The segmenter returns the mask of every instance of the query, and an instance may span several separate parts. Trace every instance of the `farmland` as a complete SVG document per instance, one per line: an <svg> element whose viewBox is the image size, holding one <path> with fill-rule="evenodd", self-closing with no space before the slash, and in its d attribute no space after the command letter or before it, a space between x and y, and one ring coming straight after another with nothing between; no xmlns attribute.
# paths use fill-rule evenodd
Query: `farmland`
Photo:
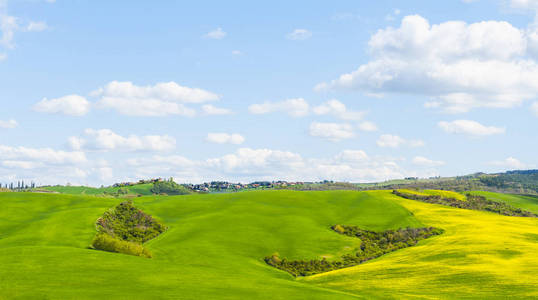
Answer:
<svg viewBox="0 0 538 300"><path fill-rule="evenodd" d="M503 216L488 212L460 209L401 198L388 191L332 191L310 192L288 191L260 191L220 194L196 194L181 196L147 196L135 198L134 205L159 219L169 227L167 231L144 245L154 254L152 259L88 249L96 233L95 222L104 212L120 203L123 199L80 195L21 193L0 193L0 299L89 299L105 297L111 299L238 299L306 299L409 298L521 298L538 297L538 257L538 218ZM294 277L265 263L263 258L274 253L290 259L330 259L349 252L358 247L358 239L334 233L330 227L335 224L347 224L374 231L431 226L444 229L444 234L421 241L415 246L398 250L357 266L306 277ZM486 197L499 197L515 206L536 211L538 205L523 196L508 196L491 193Z"/></svg>

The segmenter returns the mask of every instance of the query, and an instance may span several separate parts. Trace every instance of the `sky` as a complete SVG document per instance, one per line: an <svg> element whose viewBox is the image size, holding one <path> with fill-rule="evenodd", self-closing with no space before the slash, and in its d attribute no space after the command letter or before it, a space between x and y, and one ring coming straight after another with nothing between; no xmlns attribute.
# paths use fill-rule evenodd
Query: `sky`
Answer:
<svg viewBox="0 0 538 300"><path fill-rule="evenodd" d="M39 184L79 184L97 186L146 178L171 177L182 184L218 180L245 182L261 180L374 182L406 177L454 176L473 173L537 168L538 92L538 0L362 1L160 1L0 0L0 182L33 181Z"/></svg>

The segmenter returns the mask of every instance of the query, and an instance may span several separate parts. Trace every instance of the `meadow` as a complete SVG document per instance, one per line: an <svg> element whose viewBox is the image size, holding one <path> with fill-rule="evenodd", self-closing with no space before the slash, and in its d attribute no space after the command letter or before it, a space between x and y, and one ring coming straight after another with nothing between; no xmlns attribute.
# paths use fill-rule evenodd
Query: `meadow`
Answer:
<svg viewBox="0 0 538 300"><path fill-rule="evenodd" d="M23 193L0 193L0 299L336 299L407 298L420 299L487 298L494 299L538 297L538 219L503 216L487 212L459 209L400 198L387 191L333 191L311 192L289 191L255 191L239 193L174 196L146 196L133 199L136 206L170 226L167 231L144 245L154 254L152 259L88 249L96 233L95 222L106 210L120 203L123 199L78 195ZM445 230L444 234L421 241L415 246L398 250L357 266L307 277L294 277L265 263L263 258L276 252L290 259L316 259L340 255L357 246L357 239L334 233L330 227L335 224L355 225L364 229L378 231L408 227L434 226ZM515 206L525 205L527 210L538 209L537 203L503 199Z"/></svg>

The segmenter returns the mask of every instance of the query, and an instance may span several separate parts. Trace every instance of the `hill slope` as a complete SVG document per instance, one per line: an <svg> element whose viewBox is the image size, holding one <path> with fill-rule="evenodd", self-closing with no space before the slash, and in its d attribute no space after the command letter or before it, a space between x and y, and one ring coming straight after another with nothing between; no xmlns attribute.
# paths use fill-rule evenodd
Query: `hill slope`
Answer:
<svg viewBox="0 0 538 300"><path fill-rule="evenodd" d="M49 298L54 299L113 298L148 299L348 299L379 297L432 297L458 298L474 296L492 298L509 295L519 297L538 296L538 280L530 275L538 273L538 219L505 217L489 213L457 209L402 199L386 191L355 192L343 191L319 192L263 191L241 193L135 198L135 205L163 221L170 227L168 231L147 244L155 256L151 259L86 249L95 234L94 222L103 212L121 201L116 199L71 195L0 193L0 298ZM307 259L340 254L357 245L356 239L336 234L328 228L336 223L356 225L369 230L383 230L404 227L436 226L446 230L445 234L421 242L416 246L400 250L359 266L297 280L285 272L273 268L262 262L265 256L275 252L291 259Z"/></svg>

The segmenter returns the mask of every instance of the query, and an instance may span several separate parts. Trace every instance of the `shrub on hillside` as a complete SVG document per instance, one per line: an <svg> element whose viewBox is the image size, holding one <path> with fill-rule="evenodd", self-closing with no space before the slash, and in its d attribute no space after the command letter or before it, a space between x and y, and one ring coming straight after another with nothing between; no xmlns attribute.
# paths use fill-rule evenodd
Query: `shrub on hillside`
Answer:
<svg viewBox="0 0 538 300"><path fill-rule="evenodd" d="M441 229L431 227L425 228L409 228L379 232L363 230L356 226L335 225L331 228L336 232L348 236L360 238L361 243L359 248L355 249L354 253L345 254L338 260L330 261L324 258L320 260L298 260L290 261L275 254L264 259L267 264L277 268L288 272L294 276L307 276L326 272L338 269L354 266L378 257L382 255L399 249L416 245L418 241L428 238L432 236L441 234L445 231Z"/></svg>
<svg viewBox="0 0 538 300"><path fill-rule="evenodd" d="M140 244L133 242L126 241L115 238L107 234L98 234L92 242L92 247L95 249L111 252L121 253L130 255L139 256L150 258L152 257L151 252L144 247Z"/></svg>
<svg viewBox="0 0 538 300"><path fill-rule="evenodd" d="M143 243L154 238L166 230L166 226L155 219L151 216L136 208L131 201L126 201L121 203L113 209L105 212L103 216L97 220L97 230L101 233L107 234L118 239L134 242Z"/></svg>
<svg viewBox="0 0 538 300"><path fill-rule="evenodd" d="M528 211L521 210L520 208L516 208L502 202L497 202L489 200L482 196L469 194L466 194L466 201L462 201L454 198L446 198L439 195L421 195L414 193L410 193L399 190L393 190L393 194L404 198L428 203L439 204L454 207L473 210L489 211L503 215L510 216L533 217L538 217L538 215Z"/></svg>
<svg viewBox="0 0 538 300"><path fill-rule="evenodd" d="M155 219L151 216L136 208L131 201L126 201L104 213L102 217L97 220L96 225L98 233L92 242L92 247L95 249L132 255L147 257L151 257L151 253L143 247L143 243L156 237L166 230L166 226Z"/></svg>
<svg viewBox="0 0 538 300"><path fill-rule="evenodd" d="M189 190L183 186L178 184L171 180L169 181L155 182L151 190L152 194L157 194L178 195L183 195L190 194Z"/></svg>

